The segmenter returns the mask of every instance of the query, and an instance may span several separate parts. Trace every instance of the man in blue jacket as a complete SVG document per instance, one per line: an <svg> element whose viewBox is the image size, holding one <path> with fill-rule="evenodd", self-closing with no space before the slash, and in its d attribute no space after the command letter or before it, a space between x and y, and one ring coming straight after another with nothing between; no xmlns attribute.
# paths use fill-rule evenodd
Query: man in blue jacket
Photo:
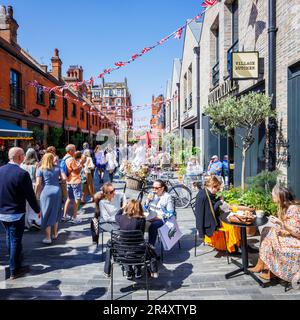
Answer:
<svg viewBox="0 0 300 320"><path fill-rule="evenodd" d="M8 156L10 161L7 165L0 167L0 219L5 227L7 244L8 248L10 269L10 279L13 280L22 276L31 270L27 267L22 267L22 240L25 224L26 200L37 214L40 214L40 208L38 203L32 186L32 182L28 173L24 170L20 168L20 166L24 160L24 151L20 148L13 148L9 150Z"/></svg>

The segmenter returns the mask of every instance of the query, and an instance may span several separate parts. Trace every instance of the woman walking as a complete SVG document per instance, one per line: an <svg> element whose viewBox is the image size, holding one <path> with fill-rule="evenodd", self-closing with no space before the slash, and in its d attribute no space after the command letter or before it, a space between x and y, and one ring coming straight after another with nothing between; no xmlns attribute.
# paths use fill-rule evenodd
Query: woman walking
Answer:
<svg viewBox="0 0 300 320"><path fill-rule="evenodd" d="M34 189L35 187L36 181L36 177L37 169L39 164L37 156L35 151L33 148L29 148L26 153L25 159L23 163L22 165L21 163L21 168L29 173L32 183ZM27 201L26 204L25 225L29 230L32 227L39 229L41 228L41 220L28 203Z"/></svg>
<svg viewBox="0 0 300 320"><path fill-rule="evenodd" d="M94 202L94 192L95 194L94 188L93 177L92 172L95 168L91 155L90 150L86 149L87 150L84 150L83 154L86 158L86 161L83 169L86 178L86 182L84 185L81 203L82 203L82 206L85 202L85 195L86 197L89 193L92 198L92 202Z"/></svg>
<svg viewBox="0 0 300 320"><path fill-rule="evenodd" d="M112 183L113 181L114 174L115 170L118 166L118 164L116 158L116 154L114 150L109 147L107 150L106 158L107 162L107 169L109 173L110 182Z"/></svg>
<svg viewBox="0 0 300 320"><path fill-rule="evenodd" d="M43 241L44 244L52 244L51 233L51 228L53 228L53 240L56 240L58 237L58 221L60 220L62 209L62 194L59 182L60 176L62 180L60 169L58 166L55 166L55 159L52 153L48 153L43 156L41 168L38 170L37 177L36 193L39 194L44 185L40 198L42 215L42 227L46 233L46 237Z"/></svg>

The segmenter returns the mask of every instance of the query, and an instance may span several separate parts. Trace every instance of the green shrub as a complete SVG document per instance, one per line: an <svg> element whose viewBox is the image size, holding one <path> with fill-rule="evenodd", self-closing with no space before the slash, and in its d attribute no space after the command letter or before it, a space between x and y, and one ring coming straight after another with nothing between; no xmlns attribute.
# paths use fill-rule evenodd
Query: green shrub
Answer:
<svg viewBox="0 0 300 320"><path fill-rule="evenodd" d="M277 211L277 206L273 202L271 193L262 192L258 192L253 190L248 190L243 193L241 189L237 188L233 188L222 192L221 194L226 202L230 204L237 204L254 208L257 210L263 210L266 215L275 215Z"/></svg>
<svg viewBox="0 0 300 320"><path fill-rule="evenodd" d="M277 179L280 173L281 172L277 170L272 172L268 171L263 171L257 175L253 177L249 177L247 180L247 184L249 189L255 191L263 193L266 192L271 192L273 188L276 184L277 183Z"/></svg>

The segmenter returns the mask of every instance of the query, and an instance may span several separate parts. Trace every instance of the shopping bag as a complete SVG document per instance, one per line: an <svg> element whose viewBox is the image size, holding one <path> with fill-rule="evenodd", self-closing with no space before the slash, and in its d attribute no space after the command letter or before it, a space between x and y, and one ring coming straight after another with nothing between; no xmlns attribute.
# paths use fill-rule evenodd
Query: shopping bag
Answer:
<svg viewBox="0 0 300 320"><path fill-rule="evenodd" d="M176 243L183 237L183 235L179 228L177 221L174 217L169 218L162 227L158 229L158 232L161 240L163 244L164 249L167 251L171 250Z"/></svg>

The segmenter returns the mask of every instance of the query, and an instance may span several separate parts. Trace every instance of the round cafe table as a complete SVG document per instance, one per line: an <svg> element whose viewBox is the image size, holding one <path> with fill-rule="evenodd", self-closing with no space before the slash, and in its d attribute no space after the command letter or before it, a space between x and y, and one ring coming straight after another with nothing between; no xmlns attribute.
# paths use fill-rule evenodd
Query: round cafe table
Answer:
<svg viewBox="0 0 300 320"><path fill-rule="evenodd" d="M248 264L248 252L246 227L258 227L264 225L269 221L266 216L261 217L263 218L256 218L253 223L249 225L243 224L231 223L227 218L230 213L224 213L220 215L220 219L223 223L231 225L240 228L241 236L241 248L242 264L235 260L231 259L232 263L239 267L238 269L229 273L225 275L225 278L228 279L233 276L240 273L246 274L251 276L260 286L264 287L264 282L263 282L253 273L248 270L249 265Z"/></svg>

